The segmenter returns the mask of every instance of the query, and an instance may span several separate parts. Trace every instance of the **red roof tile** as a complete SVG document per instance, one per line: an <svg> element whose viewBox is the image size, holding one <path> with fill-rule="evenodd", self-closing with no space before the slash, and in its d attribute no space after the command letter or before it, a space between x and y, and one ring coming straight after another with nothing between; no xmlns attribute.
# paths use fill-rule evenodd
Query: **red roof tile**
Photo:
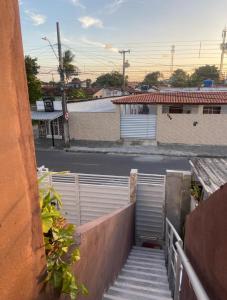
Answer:
<svg viewBox="0 0 227 300"><path fill-rule="evenodd" d="M126 96L112 101L115 104L227 104L227 92L172 92L166 93L168 92L152 92L154 93L149 93L137 95Z"/></svg>

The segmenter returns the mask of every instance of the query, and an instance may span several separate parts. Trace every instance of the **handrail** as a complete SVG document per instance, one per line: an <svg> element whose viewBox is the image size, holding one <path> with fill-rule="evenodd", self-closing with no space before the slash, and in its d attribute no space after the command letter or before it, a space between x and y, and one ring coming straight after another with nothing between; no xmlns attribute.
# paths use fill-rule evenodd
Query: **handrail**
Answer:
<svg viewBox="0 0 227 300"><path fill-rule="evenodd" d="M184 267L190 281L193 289L198 300L209 300L209 298L198 277L189 261L182 248L178 241L177 243L176 241L176 247L180 257L182 264Z"/></svg>
<svg viewBox="0 0 227 300"><path fill-rule="evenodd" d="M192 286L194 292L198 300L210 300L198 277L195 272L186 255L183 249L183 242L181 238L172 224L167 217L166 220L166 257L167 271L170 287L174 300L180 300L180 295L182 280L182 273L184 268L187 275Z"/></svg>
<svg viewBox="0 0 227 300"><path fill-rule="evenodd" d="M182 239L181 238L172 224L169 220L170 219L166 218L166 222L167 222L169 226L172 230L175 236L177 241L182 241Z"/></svg>

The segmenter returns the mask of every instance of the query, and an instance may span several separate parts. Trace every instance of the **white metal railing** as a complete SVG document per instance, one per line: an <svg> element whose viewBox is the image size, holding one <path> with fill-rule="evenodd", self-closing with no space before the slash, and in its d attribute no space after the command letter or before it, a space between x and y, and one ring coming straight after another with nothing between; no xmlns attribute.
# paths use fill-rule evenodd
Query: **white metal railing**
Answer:
<svg viewBox="0 0 227 300"><path fill-rule="evenodd" d="M183 242L179 235L170 221L166 217L165 245L166 249L165 254L167 267L167 271L170 287L174 300L180 300L180 293L181 289L183 269L187 275L192 287L195 294L198 300L210 300L198 277L188 259L183 249Z"/></svg>

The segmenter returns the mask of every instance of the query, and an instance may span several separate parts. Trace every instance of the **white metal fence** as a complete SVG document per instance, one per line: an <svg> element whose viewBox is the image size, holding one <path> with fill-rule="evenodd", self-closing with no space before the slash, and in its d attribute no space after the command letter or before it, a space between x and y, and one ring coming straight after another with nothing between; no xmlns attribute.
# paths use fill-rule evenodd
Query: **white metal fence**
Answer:
<svg viewBox="0 0 227 300"><path fill-rule="evenodd" d="M143 174L139 173L137 181L136 218L136 240L138 244L144 241L155 241L162 242L164 237L164 225L165 213L164 209L165 203L165 175L147 174Z"/></svg>
<svg viewBox="0 0 227 300"><path fill-rule="evenodd" d="M130 202L129 185L129 177L123 176L117 176L97 175L85 174L67 173L63 174L51 173L44 180L43 184L49 184L55 188L58 193L62 196L63 205L61 209L66 219L71 223L78 225L83 224L106 214L113 212L113 211L126 205ZM47 172L47 168L46 170L39 172L39 176Z"/></svg>

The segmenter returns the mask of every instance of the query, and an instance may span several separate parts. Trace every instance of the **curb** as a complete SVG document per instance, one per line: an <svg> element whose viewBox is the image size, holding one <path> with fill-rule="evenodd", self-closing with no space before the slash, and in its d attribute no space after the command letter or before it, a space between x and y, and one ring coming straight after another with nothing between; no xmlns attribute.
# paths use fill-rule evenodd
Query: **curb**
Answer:
<svg viewBox="0 0 227 300"><path fill-rule="evenodd" d="M95 153L110 154L114 154L133 155L158 155L165 156L184 157L202 157L207 158L205 157L216 158L227 158L227 153L226 155L205 153L199 153L199 154L191 152L186 152L158 151L151 151L153 152L145 151L127 151L122 149L118 150L109 149L85 148L69 149L65 148L64 150L67 152L82 153Z"/></svg>

